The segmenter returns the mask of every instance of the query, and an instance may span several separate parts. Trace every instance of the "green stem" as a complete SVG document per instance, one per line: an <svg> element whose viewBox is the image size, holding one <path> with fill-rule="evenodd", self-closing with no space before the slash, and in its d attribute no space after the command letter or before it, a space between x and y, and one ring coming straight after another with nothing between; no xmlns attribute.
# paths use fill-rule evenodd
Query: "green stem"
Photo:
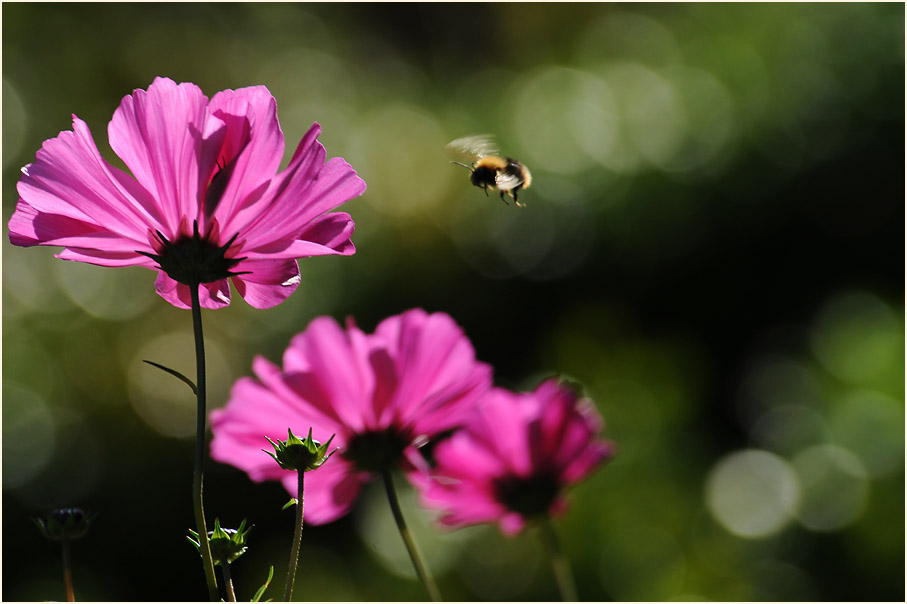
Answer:
<svg viewBox="0 0 907 604"><path fill-rule="evenodd" d="M62 549L63 567L64 583L67 600L67 602L75 602L74 594L71 571L71 564L70 541L66 539L61 540Z"/></svg>
<svg viewBox="0 0 907 604"><path fill-rule="evenodd" d="M390 506L399 531L409 554L417 575L427 591L431 600L437 602L441 601L440 593L432 578L427 571L420 552L407 527L403 517L399 502L393 483L390 469L383 469L382 476Z"/></svg>
<svg viewBox="0 0 907 604"><path fill-rule="evenodd" d="M236 602L236 598L234 589L232 579L229 563L222 562L221 566L224 577L225 586L227 595L227 601Z"/></svg>
<svg viewBox="0 0 907 604"><path fill-rule="evenodd" d="M290 555L286 587L285 590L284 601L288 602L292 602L292 594L298 565L298 561L303 525L304 503L303 493L304 493L304 470L297 470L298 476L298 489L296 509L296 519L293 542Z"/></svg>
<svg viewBox="0 0 907 604"><path fill-rule="evenodd" d="M562 601L569 602L578 601L576 588L568 561L561 550L558 538L550 519L546 516L539 524L540 532L543 544L548 553L561 596Z"/></svg>
<svg viewBox="0 0 907 604"><path fill-rule="evenodd" d="M208 537L205 519L203 500L203 479L206 444L206 389L205 356L198 283L189 284L191 295L191 302L197 366L196 384L197 388L197 422L195 456L193 483L193 503L201 554L210 600L218 602L217 582Z"/></svg>

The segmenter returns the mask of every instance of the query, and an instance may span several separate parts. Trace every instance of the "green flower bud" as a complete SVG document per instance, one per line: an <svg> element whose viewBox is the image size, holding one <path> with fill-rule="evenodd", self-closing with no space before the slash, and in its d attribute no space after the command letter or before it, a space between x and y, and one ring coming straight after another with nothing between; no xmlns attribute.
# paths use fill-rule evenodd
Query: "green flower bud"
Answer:
<svg viewBox="0 0 907 604"><path fill-rule="evenodd" d="M74 540L83 537L88 531L92 522L96 516L96 512L88 513L79 508L62 508L51 511L45 518L33 518L34 522L45 537L55 541Z"/></svg>
<svg viewBox="0 0 907 604"><path fill-rule="evenodd" d="M220 565L230 564L242 555L247 550L245 537L253 528L245 529L246 519L242 521L238 529L222 529L219 523L219 519L215 519L214 530L208 532L208 540L212 558L215 564ZM200 551L200 543L198 533L190 529L191 537L187 537L192 544Z"/></svg>
<svg viewBox="0 0 907 604"><path fill-rule="evenodd" d="M308 435L305 440L300 440L288 428L288 439L284 441L277 441L276 443L269 438L265 437L275 448L274 452L263 450L267 453L285 470L307 471L317 469L337 450L326 452L334 436L333 434L326 443L322 444L312 439L312 431L310 427Z"/></svg>

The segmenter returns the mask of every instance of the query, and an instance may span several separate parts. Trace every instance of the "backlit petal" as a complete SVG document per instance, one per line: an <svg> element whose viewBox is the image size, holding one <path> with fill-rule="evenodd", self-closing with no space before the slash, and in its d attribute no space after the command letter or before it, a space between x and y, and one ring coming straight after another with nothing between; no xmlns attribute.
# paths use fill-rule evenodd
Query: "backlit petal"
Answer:
<svg viewBox="0 0 907 604"><path fill-rule="evenodd" d="M255 86L234 90L224 90L214 95L208 107L209 113L228 124L228 136L224 143L223 158L235 160L228 183L213 214L224 227L232 231L241 229L242 225L231 222L231 218L243 207L257 199L277 172L284 153L284 138L278 122L276 101L265 86Z"/></svg>
<svg viewBox="0 0 907 604"><path fill-rule="evenodd" d="M173 305L179 308L191 309L191 293L188 286L177 282L161 271L155 281L155 288L158 294ZM221 308L228 305L230 301L230 289L227 280L222 280L199 285L199 294L200 304L202 308L214 309Z"/></svg>
<svg viewBox="0 0 907 604"><path fill-rule="evenodd" d="M145 192L124 174L101 158L86 124L73 115L73 130L61 132L56 138L46 141L36 155L36 161L23 168L18 185L20 203L10 222L11 240L18 245L66 245L67 238L97 235L99 249L108 249L111 242L119 238L127 239L132 249L151 251L147 241L148 227L158 225L159 214Z"/></svg>
<svg viewBox="0 0 907 604"><path fill-rule="evenodd" d="M235 268L235 272L241 273L248 270L250 274L241 274L231 279L238 292L250 306L261 309L270 308L279 304L295 291L300 282L300 275L297 260L290 259L286 260L248 260L240 262Z"/></svg>
<svg viewBox="0 0 907 604"><path fill-rule="evenodd" d="M205 127L207 99L199 87L191 83L178 84L168 78L156 78L147 91L137 90L122 100L109 125L108 132L111 148L124 162L137 180L159 204L167 225L173 229L179 224L181 217L197 218L199 209L199 159ZM168 230L163 233L170 238L174 233Z"/></svg>
<svg viewBox="0 0 907 604"><path fill-rule="evenodd" d="M354 471L344 459L336 454L315 471L306 473L304 480L304 490L305 522L315 525L329 523L348 513L357 499L363 485L370 477ZM297 493L297 475L292 472L281 480L288 492L294 497Z"/></svg>

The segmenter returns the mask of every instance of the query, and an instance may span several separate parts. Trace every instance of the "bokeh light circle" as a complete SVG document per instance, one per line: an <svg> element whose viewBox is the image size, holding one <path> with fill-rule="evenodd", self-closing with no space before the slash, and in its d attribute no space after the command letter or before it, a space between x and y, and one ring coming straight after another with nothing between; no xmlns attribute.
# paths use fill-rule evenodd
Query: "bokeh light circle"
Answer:
<svg viewBox="0 0 907 604"><path fill-rule="evenodd" d="M868 494L868 482L865 470L859 460L847 450L833 445L819 445L805 449L793 459L792 465L798 476L802 492L797 517L801 524L814 531L829 532L841 529L856 520L865 507Z"/></svg>
<svg viewBox="0 0 907 604"><path fill-rule="evenodd" d="M4 169L19 158L27 130L28 118L28 113L20 95L15 85L6 79L2 79L3 112L2 119L2 143L3 155L2 164Z"/></svg>
<svg viewBox="0 0 907 604"><path fill-rule="evenodd" d="M163 435L179 438L188 438L195 436L197 401L196 396L184 382L142 361L149 360L178 371L194 382L196 362L193 336L191 332L180 331L162 334L144 345L133 358L128 368L128 384L130 404L139 416L149 425ZM224 357L215 339L208 336L205 343L208 409L217 407L228 398L229 390L233 380Z"/></svg>
<svg viewBox="0 0 907 604"><path fill-rule="evenodd" d="M534 580L541 571L544 560L537 539L532 539L533 535L521 534L513 538L506 538L502 536L497 526L486 525L461 529L457 532L465 531L471 535L470 541L465 545L463 554L457 568L459 575L471 591L482 601L518 601L532 591Z"/></svg>
<svg viewBox="0 0 907 604"><path fill-rule="evenodd" d="M649 526L637 525L625 528L606 542L600 563L600 581L605 588L613 590L615 585L620 585L623 590L613 594L615 601L664 601L679 593L683 587L688 563L682 547L675 536L663 530Z"/></svg>
<svg viewBox="0 0 907 604"><path fill-rule="evenodd" d="M364 202L386 214L394 216L404 216L430 212L442 202L455 179L461 179L464 186L469 182L465 169L462 174L453 170L443 150L448 140L436 118L416 105L399 102L393 102L370 111L362 120L358 135L346 157L369 186L363 197Z"/></svg>
<svg viewBox="0 0 907 604"><path fill-rule="evenodd" d="M674 33L662 23L651 16L627 10L616 9L608 11L606 15L589 23L577 36L576 55L580 62L589 63L598 61L633 58L652 65L662 66L678 63L683 58Z"/></svg>
<svg viewBox="0 0 907 604"><path fill-rule="evenodd" d="M899 400L880 392L869 390L854 390L847 393L835 402L829 412L829 425L834 438L834 442L857 456L868 474L874 478L886 476L903 467L905 446L905 409L903 400Z"/></svg>
<svg viewBox="0 0 907 604"><path fill-rule="evenodd" d="M780 457L767 451L751 449L733 453L720 460L710 471L706 486L706 504L713 517L728 531L738 536L748 538L760 538L772 535L784 528L794 518L800 498L800 487L797 476L789 464Z"/></svg>
<svg viewBox="0 0 907 604"><path fill-rule="evenodd" d="M43 471L52 458L55 450L56 430L52 412L45 401L35 393L25 388L4 380L2 396L2 433L3 441L2 474L3 489L14 488L26 483Z"/></svg>
<svg viewBox="0 0 907 604"><path fill-rule="evenodd" d="M702 69L684 66L670 68L663 73L679 96L683 109L683 141L679 150L662 164L663 169L673 172L688 172L696 170L703 170L714 173L732 157L729 151L735 134L739 129L737 112L732 95L725 85L712 74Z"/></svg>
<svg viewBox="0 0 907 604"><path fill-rule="evenodd" d="M777 453L788 454L796 452L806 444L820 444L829 442L832 437L827 423L821 414L811 407L804 405L782 405L770 409L760 418L756 421L750 431L753 440L760 445Z"/></svg>
<svg viewBox="0 0 907 604"><path fill-rule="evenodd" d="M621 133L627 144L614 149L607 166L620 171L630 171L636 167L631 159L635 156L657 167L661 168L670 163L681 148L687 128L688 117L679 92L671 81L659 73L638 62L629 61L609 64L603 70L604 79L617 94L620 109Z"/></svg>
<svg viewBox="0 0 907 604"><path fill-rule="evenodd" d="M866 292L855 291L840 294L828 301L820 312L811 335L811 343L814 354L826 369L838 378L851 383L865 383L898 372L903 382L904 356L904 328L891 308L876 296Z"/></svg>
<svg viewBox="0 0 907 604"><path fill-rule="evenodd" d="M394 574L403 577L416 579L414 568L391 512L383 485L379 481L370 484L364 490L353 517L360 537L381 565ZM442 574L456 562L461 550L460 545L471 533L458 531L440 534L432 525L436 514L418 505L418 495L400 476L395 476L394 482L403 515L414 540L418 543L427 565L436 574Z"/></svg>
<svg viewBox="0 0 907 604"><path fill-rule="evenodd" d="M157 296L154 292L154 281L156 273L140 267L101 267L79 262L58 262L54 265L57 281L69 298L91 315L99 318L113 320L123 320L139 315L147 309Z"/></svg>
<svg viewBox="0 0 907 604"><path fill-rule="evenodd" d="M594 166L596 162L606 163L613 154L619 138L619 114L616 97L603 80L588 72L557 66L549 66L529 75L518 88L514 102L513 129L525 151L522 160L538 169L563 174L573 174Z"/></svg>

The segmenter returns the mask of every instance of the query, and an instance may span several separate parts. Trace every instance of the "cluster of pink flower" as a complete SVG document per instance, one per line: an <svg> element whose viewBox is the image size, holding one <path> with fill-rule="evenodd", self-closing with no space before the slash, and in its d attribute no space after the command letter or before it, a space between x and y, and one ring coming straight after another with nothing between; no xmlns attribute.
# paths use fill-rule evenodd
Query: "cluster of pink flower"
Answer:
<svg viewBox="0 0 907 604"><path fill-rule="evenodd" d="M491 386L491 367L476 360L471 343L449 315L414 309L382 321L372 335L364 333L350 321L344 331L332 318L320 317L292 340L284 355L283 369L260 357L253 364L256 377L237 380L226 408L212 412L212 458L245 470L253 480L281 480L292 495L296 497L296 473L283 470L261 451L265 436L274 439L286 436L288 427L299 432L311 428L324 441L333 434L340 452L306 480L304 497L307 521L316 524L331 522L349 511L363 484L387 468L400 467L420 491L425 505L444 510L441 523L454 527L498 521L504 533L515 534L529 518L542 514L556 514L564 509L563 489L583 479L614 453L614 444L599 437L603 422L592 404L555 379L546 380L532 392L519 394Z"/></svg>
<svg viewBox="0 0 907 604"><path fill-rule="evenodd" d="M108 127L110 145L132 174L124 172L102 159L85 122L73 115L73 129L45 142L32 163L24 167L18 185L19 201L8 225L12 244L61 246L60 258L110 267L137 265L157 271L156 292L176 307L193 309L198 363L199 435L197 439L195 502L198 541L213 599L216 591L204 520L201 473L205 429L204 364L200 308L219 308L230 304L230 282L251 306L265 309L283 302L299 285L298 257L354 253L350 215L331 211L366 190L364 182L343 158L327 159L317 123L306 133L285 170L278 171L285 150L274 98L264 86L221 91L209 100L196 85L158 78L148 87L123 98ZM329 317L318 318L290 342L281 368L260 357L254 361L255 378L237 380L227 406L212 413L212 458L244 469L253 480L281 480L294 497L303 479L262 453L262 446L293 431L333 442L339 451L303 484L306 520L315 524L331 522L349 511L366 481L400 467L420 491L425 504L442 510L441 523L453 527L498 521L504 533L515 534L532 518L556 515L565 508L564 489L586 477L614 453L614 444L601 438L602 420L590 402L553 378L521 395L492 387L492 368L476 359L472 344L449 315L414 309L382 321L373 334L365 334L350 321L345 330Z"/></svg>

